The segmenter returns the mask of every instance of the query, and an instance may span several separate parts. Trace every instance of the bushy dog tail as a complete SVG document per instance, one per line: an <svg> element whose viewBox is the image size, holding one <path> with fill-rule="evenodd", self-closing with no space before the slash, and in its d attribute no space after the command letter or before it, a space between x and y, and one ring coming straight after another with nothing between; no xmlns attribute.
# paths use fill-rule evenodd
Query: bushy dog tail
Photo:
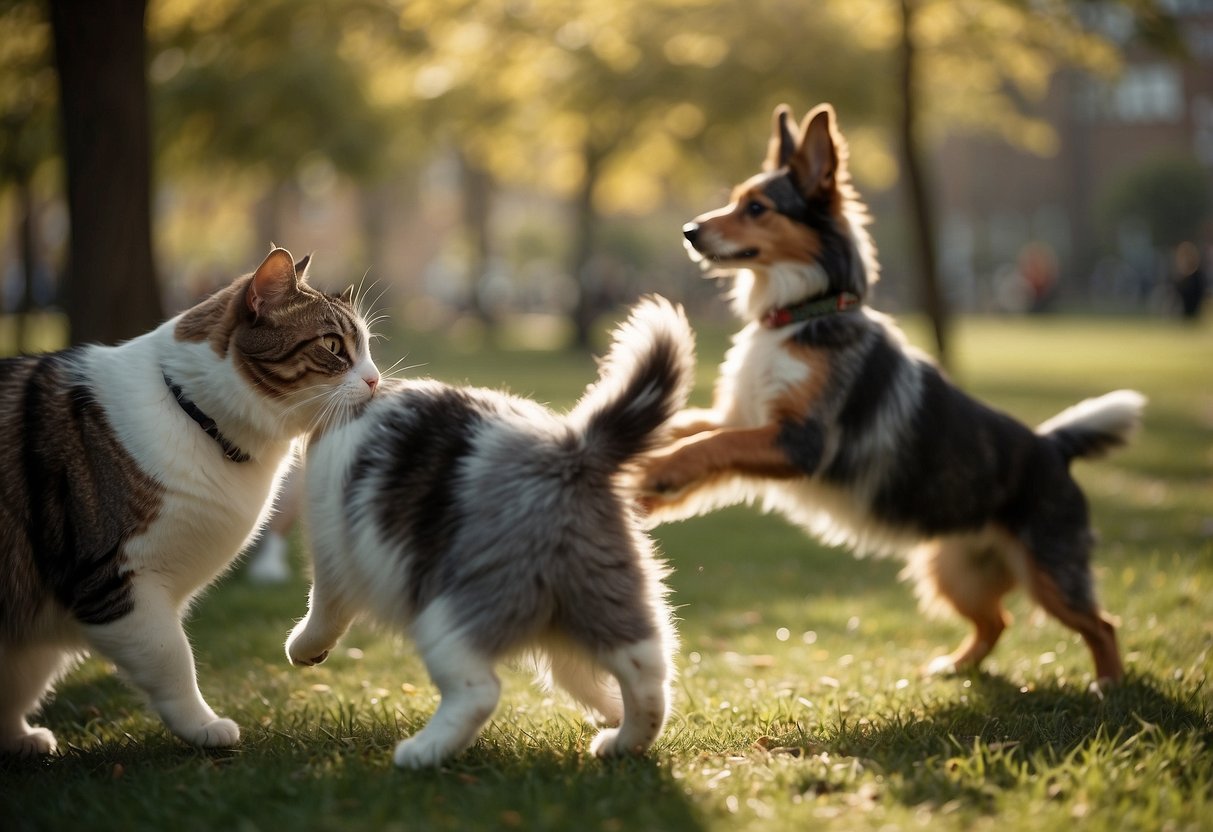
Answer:
<svg viewBox="0 0 1213 832"><path fill-rule="evenodd" d="M685 404L694 380L695 362L693 333L682 309L659 296L644 297L632 309L627 320L615 330L608 354L600 363L598 380L589 386L569 415L569 424L583 436L587 455L613 470L629 459L655 446L665 425Z"/></svg>
<svg viewBox="0 0 1213 832"><path fill-rule="evenodd" d="M1048 420L1037 428L1037 433L1057 446L1068 461L1078 457L1097 458L1128 442L1139 427L1147 398L1134 390L1117 390L1099 397L1081 401Z"/></svg>

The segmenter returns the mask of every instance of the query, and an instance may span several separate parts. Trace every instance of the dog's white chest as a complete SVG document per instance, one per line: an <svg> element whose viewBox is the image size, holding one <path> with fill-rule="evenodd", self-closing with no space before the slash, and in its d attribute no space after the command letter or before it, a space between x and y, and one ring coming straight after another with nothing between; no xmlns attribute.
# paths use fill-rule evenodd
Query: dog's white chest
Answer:
<svg viewBox="0 0 1213 832"><path fill-rule="evenodd" d="M760 426L769 423L771 406L788 387L802 383L807 380L811 368L782 347L787 334L751 324L738 334L721 367L722 395L726 421L730 424L742 426Z"/></svg>

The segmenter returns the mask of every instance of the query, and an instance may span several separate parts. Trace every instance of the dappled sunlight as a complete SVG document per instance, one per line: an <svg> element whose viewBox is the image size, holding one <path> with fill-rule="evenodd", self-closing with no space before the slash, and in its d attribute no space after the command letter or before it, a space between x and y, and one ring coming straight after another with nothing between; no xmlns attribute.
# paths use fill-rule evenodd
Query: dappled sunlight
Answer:
<svg viewBox="0 0 1213 832"><path fill-rule="evenodd" d="M275 242L314 255L308 281L337 292L353 282L376 317L375 361L388 378L426 377L505 390L565 409L591 383L606 334L638 295L657 292L685 305L699 344L695 406L706 406L735 327L724 299L731 277L706 278L684 253L682 224L721 203L768 158L773 108L786 103L798 117L830 101L849 146L848 170L871 211L882 271L871 307L898 315L916 346L933 353L935 321L921 315L920 246L933 240L938 261L926 277L947 302L948 374L963 390L1033 426L1085 398L1128 387L1149 398L1140 434L1108 458L1074 463L1098 535L1091 562L1096 597L1113 620L1128 676L1120 685L1097 687L1091 648L1018 588L1005 597L1012 622L978 671L924 673L970 634L969 621L922 612L898 556L856 558L753 506L735 506L654 530L680 638L667 727L646 756L605 761L590 752L597 731L568 695L505 665L501 701L472 748L432 771L399 772L392 749L431 720L442 697L405 635L357 623L320 666L292 668L283 641L309 605L305 531L293 532L287 582L261 585L240 562L192 603L186 623L205 700L242 729L238 747L204 751L179 742L106 660L93 655L74 665L31 721L55 731L61 753L40 760L0 756L0 816L30 828L240 828L766 832L783 829L943 829L1200 828L1213 813L1213 373L1213 317L1179 322L1182 284L1209 249L1208 159L1151 160L1168 149L1204 154L1199 49L1183 64L1171 50L1213 27L1201 3L1162 4L1186 30L1145 2L1079 10L1069 1L685 0L148 0L144 52L150 102L148 133L121 128L123 151L149 144L153 174L148 242L156 267L142 283L170 315L231 280ZM93 225L70 205L66 123L46 2L0 3L0 277L4 277L0 355L59 349L73 343L67 302L87 296L86 310L126 322L129 297L103 298L130 266L120 256L77 258L72 247ZM905 201L918 183L939 202L921 223ZM117 181L92 219L120 216ZM108 61L88 64L94 78L109 78Z"/></svg>

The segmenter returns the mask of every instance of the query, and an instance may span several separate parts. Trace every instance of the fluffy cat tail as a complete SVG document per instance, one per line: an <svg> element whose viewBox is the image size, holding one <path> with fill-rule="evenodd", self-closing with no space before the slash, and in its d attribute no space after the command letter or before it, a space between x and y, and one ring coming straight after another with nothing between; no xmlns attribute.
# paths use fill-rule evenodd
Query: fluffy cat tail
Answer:
<svg viewBox="0 0 1213 832"><path fill-rule="evenodd" d="M1114 391L1099 397L1081 401L1051 418L1037 428L1037 433L1057 446L1068 461L1077 457L1097 458L1117 447L1127 444L1140 425L1147 398L1139 392L1125 389Z"/></svg>
<svg viewBox="0 0 1213 832"><path fill-rule="evenodd" d="M627 320L614 331L610 349L600 364L598 381L590 385L568 416L570 425L584 436L586 452L614 470L629 459L655 446L660 438L660 430L685 404L694 380L695 362L693 333L682 309L658 295L643 297L632 309Z"/></svg>

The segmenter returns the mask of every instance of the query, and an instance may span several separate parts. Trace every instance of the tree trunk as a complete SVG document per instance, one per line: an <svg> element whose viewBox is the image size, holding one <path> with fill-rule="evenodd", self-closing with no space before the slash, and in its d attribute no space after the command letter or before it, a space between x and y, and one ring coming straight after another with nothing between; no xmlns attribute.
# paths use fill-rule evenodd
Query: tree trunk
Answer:
<svg viewBox="0 0 1213 832"><path fill-rule="evenodd" d="M35 210L32 185L29 175L24 175L16 183L19 218L19 249L22 266L23 286L16 317L15 340L16 353L20 353L31 347L28 329L30 316L34 306L34 292L37 270L34 219Z"/></svg>
<svg viewBox="0 0 1213 832"><path fill-rule="evenodd" d="M494 322L494 311L491 307L491 299L485 291L491 252L491 206L493 190L493 182L490 174L470 160L464 152L458 150L463 224L470 248L467 262L469 301L470 308L483 323L491 327Z"/></svg>
<svg viewBox="0 0 1213 832"><path fill-rule="evenodd" d="M582 184L574 204L574 219L573 244L570 257L570 273L578 288L577 302L573 312L574 336L576 347L589 350L592 339L592 327L600 312L600 287L590 267L595 245L595 235L598 219L593 206L593 193L598 180L603 154L588 140L584 152L585 171Z"/></svg>
<svg viewBox="0 0 1213 832"><path fill-rule="evenodd" d="M144 20L147 0L51 0L50 7L59 84L71 235L63 292L73 342L116 342L143 333L161 321L163 314L153 261L151 237L151 175L149 105L145 65Z"/></svg>
<svg viewBox="0 0 1213 832"><path fill-rule="evenodd" d="M921 304L931 323L938 359L945 367L948 362L949 311L938 278L934 231L935 225L925 166L916 130L917 88L915 75L916 51L912 31L915 0L900 0L902 20L901 59L902 103L900 137L906 181L905 193L908 199L918 264Z"/></svg>

